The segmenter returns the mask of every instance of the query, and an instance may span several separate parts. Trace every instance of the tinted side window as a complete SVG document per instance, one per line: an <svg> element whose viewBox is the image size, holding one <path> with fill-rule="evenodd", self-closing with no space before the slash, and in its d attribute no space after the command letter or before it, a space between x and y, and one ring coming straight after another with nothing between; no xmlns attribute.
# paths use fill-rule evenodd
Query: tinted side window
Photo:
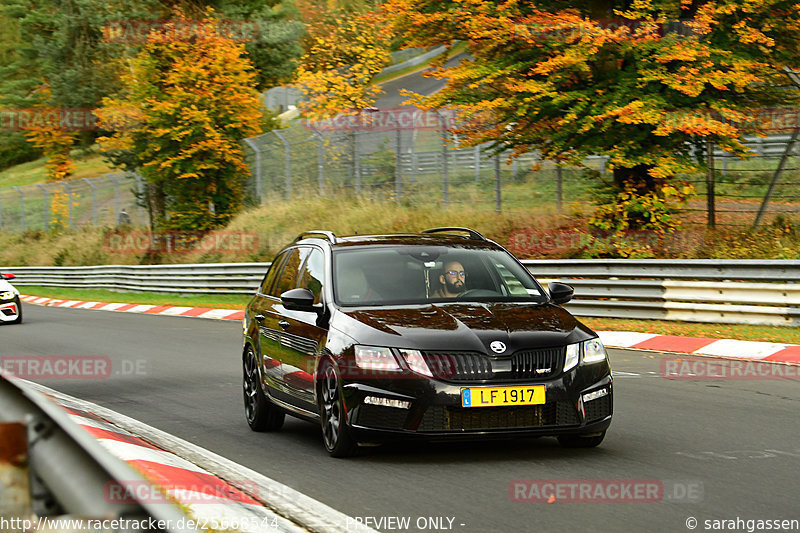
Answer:
<svg viewBox="0 0 800 533"><path fill-rule="evenodd" d="M269 295L279 298L282 293L292 289L296 288L303 257L300 248L295 248L287 252L287 257L282 267L281 272L276 282L270 291Z"/></svg>
<svg viewBox="0 0 800 533"><path fill-rule="evenodd" d="M281 269L282 264L287 254L284 252L274 259L274 260L259 288L259 292L263 294L269 294L269 290Z"/></svg>
<svg viewBox="0 0 800 533"><path fill-rule="evenodd" d="M311 291L314 295L314 303L316 304L320 302L322 290L324 283L324 256L323 252L315 248L303 252L309 252L299 277L298 288L305 288Z"/></svg>

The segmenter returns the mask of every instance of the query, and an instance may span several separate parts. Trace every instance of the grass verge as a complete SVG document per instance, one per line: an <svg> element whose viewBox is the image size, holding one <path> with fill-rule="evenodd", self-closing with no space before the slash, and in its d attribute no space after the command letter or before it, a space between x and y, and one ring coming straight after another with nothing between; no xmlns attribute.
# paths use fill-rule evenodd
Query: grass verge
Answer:
<svg viewBox="0 0 800 533"><path fill-rule="evenodd" d="M46 171L47 158L41 158L34 161L14 166L0 172L0 189L48 182ZM102 155L94 153L85 154L75 150L72 154L74 166L74 172L69 180L76 180L84 178L95 177L106 173L119 172L106 163Z"/></svg>
<svg viewBox="0 0 800 533"><path fill-rule="evenodd" d="M594 330L617 331L629 331L668 335L715 338L729 338L743 340L796 344L800 344L800 328L759 326L732 324L688 323L690 322L631 320L583 317L579 319ZM251 295L192 295L146 292L121 292L98 289L80 289L34 286L17 286L23 294L60 299L71 300L198 307L240 310L244 308Z"/></svg>

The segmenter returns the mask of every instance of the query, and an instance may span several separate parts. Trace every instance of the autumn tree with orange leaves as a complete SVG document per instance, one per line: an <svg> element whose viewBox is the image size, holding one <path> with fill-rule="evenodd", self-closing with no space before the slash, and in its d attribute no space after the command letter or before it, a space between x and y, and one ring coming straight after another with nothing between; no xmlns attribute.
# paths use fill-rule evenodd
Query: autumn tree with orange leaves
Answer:
<svg viewBox="0 0 800 533"><path fill-rule="evenodd" d="M305 116L313 120L332 117L338 113L356 111L371 106L380 92L380 88L372 83L376 75L389 63L391 38L385 20L366 3L351 2L321 6L311 3L301 4L308 34L305 40L305 52L296 73L296 83L304 93L307 100L301 104Z"/></svg>
<svg viewBox="0 0 800 533"><path fill-rule="evenodd" d="M498 150L520 153L537 150L547 159L577 165L588 155L607 155L617 195L616 201L599 210L594 225L612 231L630 228L675 229L669 207L692 191L675 176L704 169L709 142L735 154L746 154L740 136L759 130L755 117L759 108L795 104L797 97L784 73L784 67L800 65L800 4L782 0L672 0L594 1L390 0L383 5L385 15L409 47L468 42L470 58L451 68L437 70L436 75L447 80L447 87L431 96L414 98L418 105L435 108L446 107L458 110L463 120L456 131L474 144L489 142Z"/></svg>
<svg viewBox="0 0 800 533"><path fill-rule="evenodd" d="M243 44L238 44L217 30L217 21L209 15L189 36L165 23L162 31L151 33L141 52L132 60L124 81L128 93L121 97L104 99L104 108L98 111L103 128L115 129L114 124L124 124L113 136L101 140L101 145L117 162L139 170L147 182L147 203L154 228L202 231L224 225L243 207L243 184L249 173L242 151L241 140L260 133L262 118L258 94L255 90L255 72L246 56Z"/></svg>

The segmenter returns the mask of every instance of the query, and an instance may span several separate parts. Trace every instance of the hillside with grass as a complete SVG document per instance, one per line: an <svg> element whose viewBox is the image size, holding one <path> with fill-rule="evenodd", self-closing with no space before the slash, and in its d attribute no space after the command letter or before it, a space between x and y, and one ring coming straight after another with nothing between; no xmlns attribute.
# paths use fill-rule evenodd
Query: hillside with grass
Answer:
<svg viewBox="0 0 800 533"><path fill-rule="evenodd" d="M312 229L327 229L339 235L414 232L430 227L463 226L474 228L507 248L521 258L583 258L596 256L598 237L590 232L586 222L591 211L582 211L576 206L562 214L555 213L553 207L513 205L496 214L493 206L485 203L460 204L445 208L432 204L410 205L367 194L357 197L345 194L336 194L326 197L298 194L292 202L274 201L242 211L223 229L208 233L209 240L219 244L164 254L163 247L155 246L149 250L142 249L141 241L148 238L145 228L85 227L75 231L30 231L19 234L0 232L0 266L54 266L120 264L156 264L270 261L276 252L303 232ZM634 244L653 243L654 256L684 258L735 258L800 259L800 227L787 218L783 218L758 230L738 229L687 229L661 239L649 234L635 234L630 237ZM229 247L230 238L240 239L246 234L246 247L238 244ZM124 245L136 240L136 248Z"/></svg>
<svg viewBox="0 0 800 533"><path fill-rule="evenodd" d="M20 187L30 185L48 183L46 164L48 159L43 157L36 160L16 165L0 171L0 189L6 189L16 186ZM87 150L73 150L71 156L74 162L74 173L67 179L74 180L96 177L103 174L117 172L103 157L92 148Z"/></svg>

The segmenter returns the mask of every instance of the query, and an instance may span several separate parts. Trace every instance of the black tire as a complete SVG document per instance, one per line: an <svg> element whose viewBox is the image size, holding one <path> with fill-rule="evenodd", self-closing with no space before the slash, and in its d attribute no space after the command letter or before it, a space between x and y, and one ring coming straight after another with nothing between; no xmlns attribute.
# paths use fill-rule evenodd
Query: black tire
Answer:
<svg viewBox="0 0 800 533"><path fill-rule="evenodd" d="M602 443L606 433L605 429L600 434L588 436L572 434L560 435L557 437L560 445L567 448L590 448L595 447Z"/></svg>
<svg viewBox="0 0 800 533"><path fill-rule="evenodd" d="M351 433L344 419L344 411L342 399L342 392L336 370L330 361L324 360L320 366L318 382L320 417L324 447L332 457L342 458L351 456L357 451L357 444L352 437Z"/></svg>
<svg viewBox="0 0 800 533"><path fill-rule="evenodd" d="M267 400L261 388L260 375L256 358L252 349L248 348L243 361L243 395L247 422L253 431L266 432L279 430L283 425L285 418L285 412Z"/></svg>
<svg viewBox="0 0 800 533"><path fill-rule="evenodd" d="M21 303L19 296L16 296L14 300L15 303L17 307L18 313L18 317L14 320L9 323L13 324L18 324L22 323L23 317L23 313Z"/></svg>

